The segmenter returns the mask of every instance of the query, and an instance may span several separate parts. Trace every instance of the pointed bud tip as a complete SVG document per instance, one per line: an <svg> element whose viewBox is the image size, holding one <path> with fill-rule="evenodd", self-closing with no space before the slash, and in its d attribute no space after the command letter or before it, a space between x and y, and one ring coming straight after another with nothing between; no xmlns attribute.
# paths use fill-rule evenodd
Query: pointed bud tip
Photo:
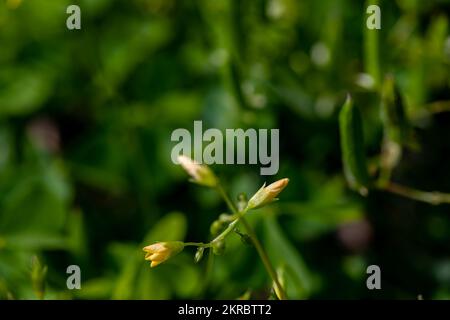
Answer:
<svg viewBox="0 0 450 320"><path fill-rule="evenodd" d="M187 156L183 155L179 155L177 159L179 163L183 168L190 176L192 178L192 182L205 186L210 187L215 187L217 184L217 178L208 166L199 163Z"/></svg>
<svg viewBox="0 0 450 320"><path fill-rule="evenodd" d="M274 201L278 195L289 183L289 178L284 178L279 180L278 180L269 185L270 186L265 187L265 183L262 188L257 191L249 201L247 205L247 209L253 209L261 207Z"/></svg>

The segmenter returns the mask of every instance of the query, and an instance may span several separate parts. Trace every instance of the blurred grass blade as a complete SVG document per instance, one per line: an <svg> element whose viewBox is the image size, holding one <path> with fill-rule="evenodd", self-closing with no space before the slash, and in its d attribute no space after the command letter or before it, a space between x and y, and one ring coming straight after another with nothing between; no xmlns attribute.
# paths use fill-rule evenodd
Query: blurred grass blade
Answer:
<svg viewBox="0 0 450 320"><path fill-rule="evenodd" d="M37 297L37 298L41 300L44 299L45 293L45 282L47 271L47 266L43 265L37 256L33 256L32 260L31 273L31 278L33 290Z"/></svg>
<svg viewBox="0 0 450 320"><path fill-rule="evenodd" d="M345 176L350 187L358 191L363 195L368 193L369 178L364 150L364 144L361 113L358 108L354 106L351 98L349 95L340 113L339 119L341 147L342 151L342 158Z"/></svg>

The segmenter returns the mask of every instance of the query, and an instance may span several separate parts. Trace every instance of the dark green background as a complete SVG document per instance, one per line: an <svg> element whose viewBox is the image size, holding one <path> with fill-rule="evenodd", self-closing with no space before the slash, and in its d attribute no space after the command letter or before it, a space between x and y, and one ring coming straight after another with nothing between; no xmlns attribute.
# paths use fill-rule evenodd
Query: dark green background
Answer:
<svg viewBox="0 0 450 320"><path fill-rule="evenodd" d="M243 245L237 235L230 235L225 255L217 258L210 285L204 290L206 258L196 266L191 248L157 268L151 270L140 248L156 240L208 241L210 224L227 208L213 191L188 183L186 174L170 161L172 130L181 127L192 130L194 120L203 120L204 128L280 128L280 171L275 177L259 177L259 166L229 165L212 166L235 198L240 191L251 195L264 183L288 176L291 182L276 204L260 211L251 218L276 267L284 269L290 298L364 298L415 299L420 293L426 299L450 299L450 206L432 206L374 190L365 199L347 188L342 172L337 115L348 91L363 112L367 155L372 161L378 156L382 137L379 93L356 84L368 61L375 56L381 79L387 72L395 75L404 97L421 149L414 152L406 150L392 180L420 189L450 192L450 116L444 113L423 117L428 103L450 100L450 47L448 19L449 1L382 0L382 29L378 31L379 51L367 50L366 3L354 0L198 0L84 0L1 0L0 5L0 298L35 299L30 280L31 257L36 254L48 267L46 299L106 299L237 298L250 289L252 298L268 298L270 282L253 248ZM77 3L82 9L82 29L70 31L66 29L66 6ZM382 274L382 290L368 291L365 285L367 265L379 264ZM66 287L66 266L78 264L82 271L82 290L69 291ZM328 53L328 59L320 60L323 49Z"/></svg>

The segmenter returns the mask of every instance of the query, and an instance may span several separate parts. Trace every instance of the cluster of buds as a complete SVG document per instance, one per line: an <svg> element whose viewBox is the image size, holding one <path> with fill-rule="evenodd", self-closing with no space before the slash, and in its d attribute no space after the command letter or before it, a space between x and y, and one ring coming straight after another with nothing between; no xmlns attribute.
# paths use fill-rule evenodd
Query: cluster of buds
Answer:
<svg viewBox="0 0 450 320"><path fill-rule="evenodd" d="M145 259L151 262L150 266L154 267L166 261L182 251L186 245L195 245L199 246L194 259L196 263L202 259L205 247L210 247L215 255L222 255L226 247L224 239L227 234L233 230L240 235L243 241L251 244L251 239L246 235L239 232L234 226L238 221L240 216L249 210L262 207L277 200L278 195L287 185L290 179L284 178L273 183L268 186L264 185L255 193L251 199L247 202L245 197L241 196L238 204L238 208L233 215L223 214L211 225L211 235L216 238L208 244L183 243L179 241L159 242L142 248L146 252ZM218 179L209 167L198 163L188 157L183 155L178 157L178 162L190 176L192 181L201 185L213 188L220 187Z"/></svg>

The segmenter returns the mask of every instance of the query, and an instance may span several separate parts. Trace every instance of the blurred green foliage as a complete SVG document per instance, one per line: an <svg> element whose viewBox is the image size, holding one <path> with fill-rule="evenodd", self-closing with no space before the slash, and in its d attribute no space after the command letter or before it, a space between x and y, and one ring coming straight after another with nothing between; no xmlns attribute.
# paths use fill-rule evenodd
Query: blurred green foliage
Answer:
<svg viewBox="0 0 450 320"><path fill-rule="evenodd" d="M380 0L383 27L375 36L365 28L366 8L364 1L336 0L196 0L57 0L1 0L0 5L0 298L35 299L31 274L34 254L47 269L45 299L122 299L237 298L249 291L252 298L266 298L271 284L253 247L244 246L237 235L230 237L225 254L216 258L210 282L205 281L206 257L196 265L189 249L153 270L143 258L142 246L158 240L208 241L210 225L226 208L214 192L188 183L184 172L170 161L170 132L179 127L192 129L193 121L202 119L206 128L280 128L280 170L277 177L259 177L259 167L247 165L217 165L213 167L236 197L240 191L252 195L265 182L288 176L291 182L281 196L281 201L251 218L276 268L281 271L290 298L379 298L414 299L421 293L425 299L450 299L450 210L447 205L433 206L375 191L364 198L350 191L343 177L339 140L338 113L347 92L351 92L363 115L366 149L370 158L377 159L383 134L379 93L368 74L394 75L415 128L420 151L405 151L392 179L422 189L450 192L448 164L450 160L450 117L445 113L431 114L429 107L450 100L450 41L448 19L450 1ZM366 290L366 266L377 263L382 269L382 291ZM66 266L78 264L82 271L82 290L66 289ZM66 30L67 5L78 4L82 12L82 30Z"/></svg>

